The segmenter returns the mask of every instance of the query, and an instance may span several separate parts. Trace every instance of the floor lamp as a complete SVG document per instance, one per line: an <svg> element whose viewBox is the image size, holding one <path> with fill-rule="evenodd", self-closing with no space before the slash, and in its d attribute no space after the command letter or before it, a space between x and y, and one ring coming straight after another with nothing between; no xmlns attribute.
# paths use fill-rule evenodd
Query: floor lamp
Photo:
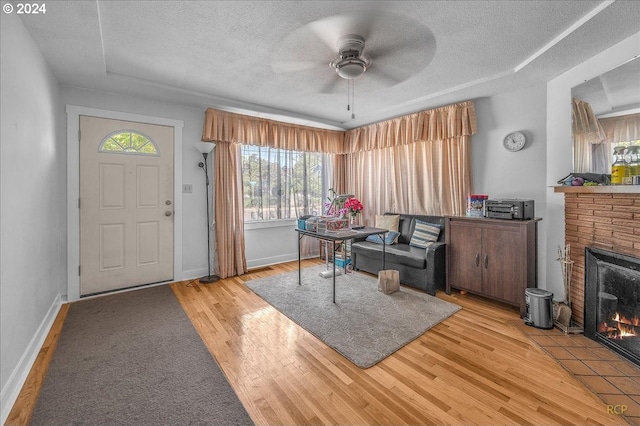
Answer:
<svg viewBox="0 0 640 426"><path fill-rule="evenodd" d="M204 161L198 163L198 166L203 169L205 174L206 186L207 229L207 242L208 274L207 276L199 278L199 282L203 284L209 284L218 281L220 277L211 273L211 229L210 216L209 195L210 193L209 188L210 184L208 172L207 161L208 156L215 146L215 143L211 142L200 142L196 144L196 148L203 154Z"/></svg>

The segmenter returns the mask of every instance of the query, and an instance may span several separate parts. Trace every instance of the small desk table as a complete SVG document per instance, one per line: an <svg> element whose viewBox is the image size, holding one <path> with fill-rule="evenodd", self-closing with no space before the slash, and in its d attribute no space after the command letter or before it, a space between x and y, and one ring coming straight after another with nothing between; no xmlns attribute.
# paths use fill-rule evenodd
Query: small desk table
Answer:
<svg viewBox="0 0 640 426"><path fill-rule="evenodd" d="M343 229L335 231L329 231L325 233L320 233L296 228L295 230L298 234L298 284L301 285L301 246L300 242L303 236L308 236L329 242L332 242L334 256L333 257L333 303L335 303L335 292L336 268L335 261L336 241L352 240L362 237L366 237L372 235L380 235L383 242L382 259L382 270L385 266L385 249L386 245L384 239L385 234L389 232L388 230L379 228L365 227L357 230L349 229Z"/></svg>

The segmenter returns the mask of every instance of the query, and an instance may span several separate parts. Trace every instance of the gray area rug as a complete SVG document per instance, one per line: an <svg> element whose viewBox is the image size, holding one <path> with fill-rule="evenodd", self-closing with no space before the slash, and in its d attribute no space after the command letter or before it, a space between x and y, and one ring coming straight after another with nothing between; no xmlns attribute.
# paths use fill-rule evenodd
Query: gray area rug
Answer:
<svg viewBox="0 0 640 426"><path fill-rule="evenodd" d="M34 411L31 424L39 425L253 425L252 421L215 360L210 354L168 285L164 285L77 302L71 305Z"/></svg>
<svg viewBox="0 0 640 426"><path fill-rule="evenodd" d="M459 310L459 306L418 291L401 286L400 291L387 295L377 291L377 281L375 277L356 272L336 277L336 304L332 303L332 279L319 277L319 272L325 270L325 265L302 269L302 285L298 285L298 271L247 281L245 285L289 318L360 367L369 368L423 334L429 329Z"/></svg>

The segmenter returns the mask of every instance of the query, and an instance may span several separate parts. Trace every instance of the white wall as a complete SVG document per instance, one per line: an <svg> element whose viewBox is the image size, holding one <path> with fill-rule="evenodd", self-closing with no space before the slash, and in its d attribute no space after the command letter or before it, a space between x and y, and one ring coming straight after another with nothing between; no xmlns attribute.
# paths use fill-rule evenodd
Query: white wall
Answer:
<svg viewBox="0 0 640 426"><path fill-rule="evenodd" d="M207 260L205 180L203 170L196 165L204 158L194 145L201 140L205 108L190 107L165 103L129 96L98 91L62 86L60 90L62 109L67 105L90 108L183 121L182 182L193 186L193 193L182 193L182 217L175 216L176 226L182 227L182 269L174 273L177 280L207 275ZM208 156L209 172L213 177L212 156Z"/></svg>
<svg viewBox="0 0 640 426"><path fill-rule="evenodd" d="M538 252L544 254L548 224L546 209L545 185L546 177L546 85L539 85L516 91L476 100L475 105L477 120L478 133L472 137L472 192L482 194L486 194L493 198L510 198L533 199L535 203L535 216L543 219L538 224ZM521 131L527 136L527 142L524 148L517 152L509 152L503 146L503 139L509 133L516 130ZM546 257L538 255L538 286L546 289Z"/></svg>
<svg viewBox="0 0 640 426"><path fill-rule="evenodd" d="M541 85L477 100L475 104L477 119L478 133L472 137L472 187L474 193L486 193L492 198L519 198L534 199L536 203L536 213L542 212L544 208L546 169L546 85ZM521 131L527 136L527 142L524 148L517 152L509 152L503 146L503 140L506 135L516 130Z"/></svg>
<svg viewBox="0 0 640 426"><path fill-rule="evenodd" d="M66 207L65 143L57 137L61 119L58 84L38 49L17 15L1 14L1 125L0 280L0 371L2 424L5 419L36 356L62 301L60 295L66 291Z"/></svg>
<svg viewBox="0 0 640 426"><path fill-rule="evenodd" d="M573 170L572 160L571 111L571 88L580 84L616 67L629 60L640 55L640 31L634 35L606 50L550 81L547 85L547 153L546 190L548 227L546 245L548 249L539 256L547 256L546 288L556 294L564 294L561 270L558 264L555 260L558 246L564 245L564 195L560 193L554 193L552 186L557 185L557 181Z"/></svg>
<svg viewBox="0 0 640 426"><path fill-rule="evenodd" d="M298 245L297 234L294 230L296 226L296 220L279 220L260 223L250 223L245 225L245 254L248 268L252 268L280 263L298 259ZM317 241L313 240L316 244L312 245L313 255L319 253Z"/></svg>

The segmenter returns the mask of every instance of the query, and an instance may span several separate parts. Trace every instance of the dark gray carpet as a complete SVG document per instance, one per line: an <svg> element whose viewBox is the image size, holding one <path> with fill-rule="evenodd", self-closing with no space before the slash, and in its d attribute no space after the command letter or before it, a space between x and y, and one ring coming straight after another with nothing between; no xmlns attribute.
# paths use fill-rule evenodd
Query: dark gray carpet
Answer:
<svg viewBox="0 0 640 426"><path fill-rule="evenodd" d="M247 281L245 285L289 318L360 367L367 368L374 365L416 338L435 325L459 310L459 306L418 291L403 287L398 292L387 295L377 291L377 278L361 273L353 273L336 277L336 304L332 303L332 278L320 278L319 272L325 270L323 266L302 269L302 285L297 284L298 270L280 275Z"/></svg>
<svg viewBox="0 0 640 426"><path fill-rule="evenodd" d="M35 425L252 425L253 423L214 359L210 354L168 285L164 285L77 302L71 305L31 421Z"/></svg>

